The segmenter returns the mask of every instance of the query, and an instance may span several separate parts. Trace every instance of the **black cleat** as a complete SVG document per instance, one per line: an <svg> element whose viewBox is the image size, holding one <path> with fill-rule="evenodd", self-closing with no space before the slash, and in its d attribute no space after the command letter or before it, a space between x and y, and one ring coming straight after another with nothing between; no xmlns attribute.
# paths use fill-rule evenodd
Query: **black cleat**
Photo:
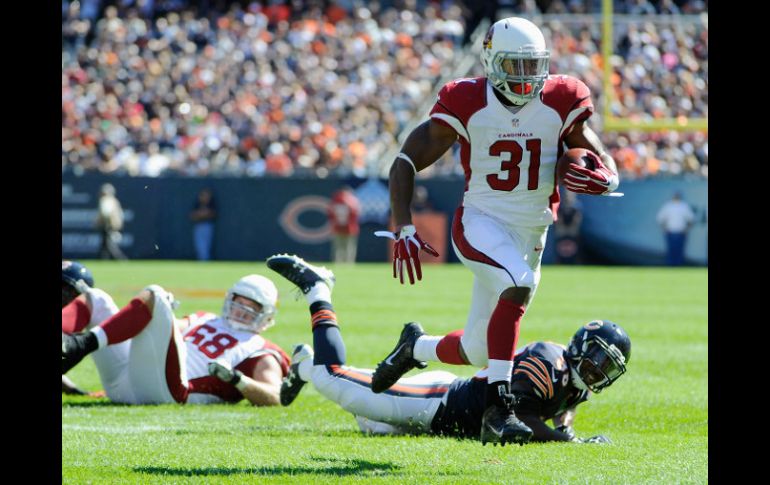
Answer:
<svg viewBox="0 0 770 485"><path fill-rule="evenodd" d="M393 385L405 374L415 367L422 369L428 366L425 362L415 360L413 357L413 351L417 339L425 333L419 323L413 322L406 323L402 331L397 345L387 358L379 363L372 377L372 381L371 388L374 393L380 393L388 389Z"/></svg>
<svg viewBox="0 0 770 485"><path fill-rule="evenodd" d="M268 267L296 285L303 294L307 294L317 282L323 282L332 290L336 280L332 271L324 267L317 267L308 263L298 256L285 254L278 254L268 258L266 262Z"/></svg>
<svg viewBox="0 0 770 485"><path fill-rule="evenodd" d="M89 331L82 333L70 335L62 332L62 374L66 373L81 361L87 355L98 347L98 341L95 334Z"/></svg>
<svg viewBox="0 0 770 485"><path fill-rule="evenodd" d="M512 406L504 407L496 404L487 407L482 417L481 433L480 438L483 446L488 442L503 446L507 443L517 443L521 445L528 443L533 434L532 430L525 424L515 416Z"/></svg>
<svg viewBox="0 0 770 485"><path fill-rule="evenodd" d="M308 358L312 359L314 354L312 348L306 344L297 344L294 349L291 357L292 361L288 375L283 379L280 390L280 402L282 406L288 406L295 400L302 388L307 383L299 377L299 364Z"/></svg>

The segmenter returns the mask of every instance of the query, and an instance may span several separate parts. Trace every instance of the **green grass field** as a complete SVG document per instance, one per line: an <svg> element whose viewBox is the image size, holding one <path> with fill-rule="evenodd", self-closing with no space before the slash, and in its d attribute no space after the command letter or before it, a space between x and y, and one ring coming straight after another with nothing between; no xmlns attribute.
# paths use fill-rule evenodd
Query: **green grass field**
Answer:
<svg viewBox="0 0 770 485"><path fill-rule="evenodd" d="M617 383L579 407L574 426L579 436L608 435L613 445L588 445L561 443L483 448L478 441L434 437L374 437L361 435L353 417L307 385L291 407L255 408L246 404L199 406L188 405L130 406L112 404L106 399L62 396L62 483L426 483L705 483L708 479L708 384L707 269L545 266L538 294L522 322L520 344L540 339L566 343L579 325L596 318L610 319L624 326L634 342L628 372ZM390 277L391 267L382 263L333 267L338 278L333 299L347 347L348 365L372 367L391 350L405 321L419 320L430 333L439 334L463 327L470 298L471 274L461 264L424 267L424 280L414 287L402 286ZM111 293L120 307L146 284L159 283L181 300L178 317L197 310L220 311L225 290L239 277L253 271L274 278L281 294L277 324L264 335L290 352L293 343L312 341L305 299L295 300L291 284L258 263L132 262L85 262L94 273L97 286ZM87 390L101 389L95 367L89 357L67 375ZM432 363L428 369L441 369L470 377L475 369Z"/></svg>

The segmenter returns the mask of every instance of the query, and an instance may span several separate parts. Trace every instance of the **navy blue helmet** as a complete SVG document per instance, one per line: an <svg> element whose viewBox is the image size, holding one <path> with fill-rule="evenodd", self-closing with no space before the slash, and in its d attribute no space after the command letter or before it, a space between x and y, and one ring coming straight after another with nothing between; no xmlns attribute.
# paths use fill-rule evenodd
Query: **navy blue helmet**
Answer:
<svg viewBox="0 0 770 485"><path fill-rule="evenodd" d="M631 348L631 342L629 336L623 328L613 322L604 320L595 320L581 327L570 340L566 354L570 364L573 383L579 388L586 388L597 393L610 385L626 371L626 366L630 358Z"/></svg>
<svg viewBox="0 0 770 485"><path fill-rule="evenodd" d="M75 261L62 260L62 282L66 283L76 290L79 294L84 292L87 288L86 287L94 287L94 280L91 271L83 265Z"/></svg>

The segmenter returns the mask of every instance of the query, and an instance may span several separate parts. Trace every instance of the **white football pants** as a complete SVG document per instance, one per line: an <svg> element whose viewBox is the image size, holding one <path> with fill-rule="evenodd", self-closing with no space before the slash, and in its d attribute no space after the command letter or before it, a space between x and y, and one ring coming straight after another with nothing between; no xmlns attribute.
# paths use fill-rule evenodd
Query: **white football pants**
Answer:
<svg viewBox="0 0 770 485"><path fill-rule="evenodd" d="M154 308L152 318L145 328L133 338L115 345L109 345L91 354L94 360L107 396L114 402L133 404L172 403L178 402L171 393L170 386L180 391L188 386L186 375L186 348L179 330L175 327L173 310L163 288L157 285L152 285L145 288L154 294ZM92 320L87 327L91 329L119 311L107 293L101 292L100 298L92 299Z"/></svg>
<svg viewBox="0 0 770 485"><path fill-rule="evenodd" d="M488 323L499 299L500 294L506 289L512 287L527 287L531 289L528 297L527 304L532 301L539 282L542 255L545 244L548 226L532 228L514 228L472 207L461 207L456 212L452 230L452 242L454 250L461 262L474 273L471 305L461 341L464 350L471 364L477 367L484 367L488 364L487 333Z"/></svg>
<svg viewBox="0 0 770 485"><path fill-rule="evenodd" d="M313 365L311 377L313 384L320 393L356 416L361 431L379 434L400 434L409 433L416 434L429 432L431 423L440 404L445 398L449 385L458 377L448 372L442 371L425 372L408 378L401 379L388 390L377 395L371 391L371 380L372 370L343 366ZM307 363L312 365L312 361L308 359L299 365Z"/></svg>

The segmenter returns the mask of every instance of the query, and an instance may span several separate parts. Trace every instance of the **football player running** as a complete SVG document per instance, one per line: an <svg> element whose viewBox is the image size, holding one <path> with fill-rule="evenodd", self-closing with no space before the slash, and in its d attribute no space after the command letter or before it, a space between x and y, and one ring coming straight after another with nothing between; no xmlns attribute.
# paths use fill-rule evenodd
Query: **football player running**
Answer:
<svg viewBox="0 0 770 485"><path fill-rule="evenodd" d="M486 409L488 371L479 371L473 378L465 379L444 371L423 372L411 377L398 380L391 388L381 393L373 393L371 387L372 370L346 366L345 347L331 299L335 278L330 270L314 266L293 255L280 254L269 257L266 265L297 286L305 296L310 308L313 347L303 343L294 348L289 374L283 381L280 392L281 405L287 406L294 401L305 384L311 382L321 394L354 415L362 431L380 434L432 434L474 439L480 439L483 415ZM517 354L509 384L516 397L513 406L517 415L532 431L532 441L568 441L584 443L609 443L609 439L601 435L582 439L577 437L572 426L577 405L587 400L591 392L598 393L616 381L626 371L632 344L625 330L613 322L598 320L586 324L577 331L567 347L548 342L535 342L521 349ZM550 419L555 427L545 424Z"/></svg>
<svg viewBox="0 0 770 485"><path fill-rule="evenodd" d="M157 285L149 285L119 311L107 292L90 289L62 309L62 374L66 373L88 354L92 355L107 396L113 401L126 404L185 403L207 404L239 401L245 397L254 406L278 405L281 380L288 373L290 358L280 347L261 336L262 332L274 324L278 293L273 281L253 273L240 279L227 291L221 316L201 311L180 319L175 318L173 311L177 304L172 294Z"/></svg>
<svg viewBox="0 0 770 485"><path fill-rule="evenodd" d="M537 289L547 230L556 215L559 201L554 168L565 147L589 149L596 165L592 170L571 164L563 182L567 189L580 194L605 195L617 189L619 182L615 161L606 153L597 135L585 123L594 111L588 87L582 81L569 76L549 74L549 54L542 31L527 19L512 17L494 22L484 40L480 56L486 76L453 80L442 87L428 119L410 133L390 170L389 188L395 233L381 232L377 235L394 238L393 275L403 283L405 272L411 285L422 278L419 256L420 249L436 256L436 251L417 234L409 211L416 173L431 165L457 141L460 145L460 156L466 180L463 202L455 213L452 229L452 245L458 257L474 274L472 302L464 330L453 332L443 337L425 335L418 324L406 326L394 351L377 366L372 386L375 392L383 392L415 366L424 367L427 360L459 365L488 366L488 388L481 437L484 442L525 441L532 431L515 416L510 386L520 322Z"/></svg>

